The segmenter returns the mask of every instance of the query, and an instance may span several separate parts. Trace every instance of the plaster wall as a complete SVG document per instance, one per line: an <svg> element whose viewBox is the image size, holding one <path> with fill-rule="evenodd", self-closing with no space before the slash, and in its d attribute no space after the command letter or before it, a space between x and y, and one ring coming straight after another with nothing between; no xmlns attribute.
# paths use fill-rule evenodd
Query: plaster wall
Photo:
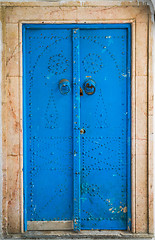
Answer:
<svg viewBox="0 0 155 240"><path fill-rule="evenodd" d="M2 234L2 179L2 159L2 122L1 117L2 113L1 108L1 103L0 105L0 239L2 239L1 232ZM2 47L3 49L2 42L2 26L0 22L0 59L2 59ZM148 3L150 6L152 12L154 11L153 6L155 7L155 0L149 1L142 0L140 1L133 1L134 2L148 2ZM9 2L34 2L38 0L36 0L10 0ZM153 47L153 63L154 77L155 75L155 47ZM113 2L116 1L117 3L118 4L122 2L133 2L131 1L133 0L123 0L125 1L119 0L113 0ZM154 23L153 30L153 34L154 44L155 42L155 25ZM63 0L61 1L57 0L53 0L53 2L67 2L67 0ZM2 72L2 61L0 61L0 73ZM2 78L1 74L0 75L0 89L1 87ZM0 92L0 102L2 102L1 91ZM7 0L1 0L1 2L7 2L9 1ZM154 87L154 94L155 92L155 85ZM48 2L51 0L47 0ZM83 2L85 1L81 1L79 2ZM44 0L42 1L46 2ZM88 0L90 1L92 0ZM154 103L155 105L155 102ZM155 123L155 120L154 121Z"/></svg>

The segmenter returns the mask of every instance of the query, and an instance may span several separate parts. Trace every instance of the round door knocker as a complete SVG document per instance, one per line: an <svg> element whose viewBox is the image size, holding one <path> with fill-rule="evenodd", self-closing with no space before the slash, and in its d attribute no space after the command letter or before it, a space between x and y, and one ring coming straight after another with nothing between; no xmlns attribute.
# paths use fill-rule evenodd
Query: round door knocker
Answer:
<svg viewBox="0 0 155 240"><path fill-rule="evenodd" d="M59 89L61 94L64 95L68 94L71 90L70 83L67 79L62 79L59 83Z"/></svg>
<svg viewBox="0 0 155 240"><path fill-rule="evenodd" d="M94 80L90 79L88 80L84 83L84 90L87 95L93 95L95 93L96 89L96 84Z"/></svg>

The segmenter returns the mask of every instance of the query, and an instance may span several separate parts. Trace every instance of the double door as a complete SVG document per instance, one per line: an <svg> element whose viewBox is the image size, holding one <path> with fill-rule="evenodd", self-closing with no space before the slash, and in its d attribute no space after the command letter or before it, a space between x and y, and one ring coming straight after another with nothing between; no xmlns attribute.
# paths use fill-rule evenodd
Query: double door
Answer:
<svg viewBox="0 0 155 240"><path fill-rule="evenodd" d="M39 25L24 24L23 29L23 97L24 141L24 218L25 230L48 230L61 229L88 230L124 230L129 229L131 220L130 211L130 24L80 24L56 25L48 24Z"/></svg>

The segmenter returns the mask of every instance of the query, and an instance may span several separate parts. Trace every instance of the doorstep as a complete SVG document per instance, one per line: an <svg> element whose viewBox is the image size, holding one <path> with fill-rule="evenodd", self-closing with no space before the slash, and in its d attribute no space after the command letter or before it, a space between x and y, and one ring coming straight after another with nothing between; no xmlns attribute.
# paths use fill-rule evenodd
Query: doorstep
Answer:
<svg viewBox="0 0 155 240"><path fill-rule="evenodd" d="M144 239L150 240L154 238L154 235L152 234L142 234L144 233L138 234L130 233L126 231L103 231L105 230L99 231L88 231L84 230L79 233L78 233L71 231L28 231L24 233L20 234L12 234L6 235L2 238L5 239L50 239L87 239L108 239L120 239L124 240L129 239L133 239L137 240Z"/></svg>

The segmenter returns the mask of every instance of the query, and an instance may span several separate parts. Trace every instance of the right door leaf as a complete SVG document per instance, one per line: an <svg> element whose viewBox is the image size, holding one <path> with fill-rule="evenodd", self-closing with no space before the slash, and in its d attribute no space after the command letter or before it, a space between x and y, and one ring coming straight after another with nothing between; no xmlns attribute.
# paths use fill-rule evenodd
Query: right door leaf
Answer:
<svg viewBox="0 0 155 240"><path fill-rule="evenodd" d="M81 87L87 81L92 79L95 83L95 93L91 95L84 93L81 99L81 128L85 130L85 134L81 134L81 222L81 229L108 229L112 230L116 229L125 230L127 229L127 167L127 140L128 130L127 126L128 110L127 101L128 97L127 82L127 53L128 49L127 42L127 29L94 29L90 30L80 30L80 49L81 71Z"/></svg>

